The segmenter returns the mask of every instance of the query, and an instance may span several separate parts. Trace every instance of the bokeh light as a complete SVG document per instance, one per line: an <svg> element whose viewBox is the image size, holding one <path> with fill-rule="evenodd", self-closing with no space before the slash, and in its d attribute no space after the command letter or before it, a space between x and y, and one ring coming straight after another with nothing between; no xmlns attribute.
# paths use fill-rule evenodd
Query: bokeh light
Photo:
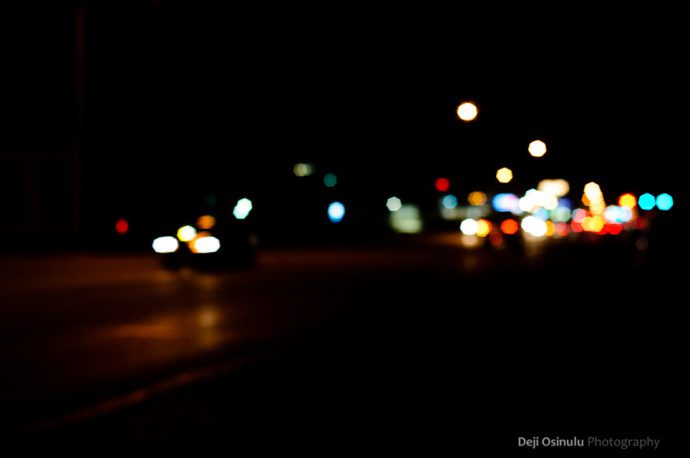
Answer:
<svg viewBox="0 0 690 458"><path fill-rule="evenodd" d="M504 167L499 169L496 173L496 179L501 183L509 183L513 178L513 174L512 170L506 167Z"/></svg>
<svg viewBox="0 0 690 458"><path fill-rule="evenodd" d="M450 182L447 178L443 177L441 177L435 180L435 187L437 191L441 192L445 192L449 190L450 188Z"/></svg>
<svg viewBox="0 0 690 458"><path fill-rule="evenodd" d="M502 222L500 227L502 232L508 235L512 235L518 232L519 228L519 226L518 222L512 219L507 219Z"/></svg>
<svg viewBox="0 0 690 458"><path fill-rule="evenodd" d="M328 173L323 177L323 182L326 187L332 188L336 186L338 182L338 180L336 175L332 173Z"/></svg>
<svg viewBox="0 0 690 458"><path fill-rule="evenodd" d="M177 250L179 246L178 242L174 237L168 236L162 236L164 237L159 237L153 240L152 247L155 252L161 254L173 253Z"/></svg>
<svg viewBox="0 0 690 458"><path fill-rule="evenodd" d="M481 220L477 221L476 234L480 237L485 237L491 233L492 227L492 223L485 219L479 219Z"/></svg>
<svg viewBox="0 0 690 458"><path fill-rule="evenodd" d="M478 108L474 103L470 102L463 102L458 106L457 110L457 114L459 118L463 121L468 122L472 121L477 118L478 112Z"/></svg>
<svg viewBox="0 0 690 458"><path fill-rule="evenodd" d="M509 193L501 193L495 195L492 200L492 205L495 211L500 212L515 212L519 211L519 199L517 195Z"/></svg>
<svg viewBox="0 0 690 458"><path fill-rule="evenodd" d="M522 220L521 225L522 229L527 233L535 237L543 237L547 232L548 228L546 222L536 217L532 216L527 216Z"/></svg>
<svg viewBox="0 0 690 458"><path fill-rule="evenodd" d="M674 205L674 201L671 195L667 193L663 193L656 197L656 206L660 209L658 210L666 211L670 210Z"/></svg>
<svg viewBox="0 0 690 458"><path fill-rule="evenodd" d="M177 237L180 241L184 242L188 242L195 238L197 234L196 230L193 226L186 225L179 228L177 232Z"/></svg>
<svg viewBox="0 0 690 458"><path fill-rule="evenodd" d="M542 192L558 197L564 196L568 193L570 189L570 185L566 180L562 179L547 179L539 182L537 189Z"/></svg>
<svg viewBox="0 0 690 458"><path fill-rule="evenodd" d="M448 209L455 209L458 205L458 200L456 196L450 194L445 196L444 196L442 200L442 204L443 208Z"/></svg>
<svg viewBox="0 0 690 458"><path fill-rule="evenodd" d="M115 225L115 229L118 235L126 235L129 230L129 225L128 221L124 218L121 218L117 220Z"/></svg>
<svg viewBox="0 0 690 458"><path fill-rule="evenodd" d="M392 212L396 212L400 210L402 206L402 204L401 200L397 197L393 196L393 197L388 198L386 204L387 209Z"/></svg>
<svg viewBox="0 0 690 458"><path fill-rule="evenodd" d="M465 235L474 235L477 233L478 225L477 221L473 219L466 219L461 222L460 227L461 232Z"/></svg>
<svg viewBox="0 0 690 458"><path fill-rule="evenodd" d="M202 215L204 216L200 216L197 220L197 227L200 229L205 230L209 230L213 229L214 226L215 228L216 221L215 217L214 217L210 215Z"/></svg>
<svg viewBox="0 0 690 458"><path fill-rule="evenodd" d="M585 231L592 232L599 232L603 230L605 226L605 219L598 215L593 216L585 217L582 223L582 227Z"/></svg>
<svg viewBox="0 0 690 458"><path fill-rule="evenodd" d="M389 223L393 229L397 232L405 234L415 234L421 232L423 228L423 223L420 211L418 207L410 204L400 206L396 211L390 213L389 219Z"/></svg>
<svg viewBox="0 0 690 458"><path fill-rule="evenodd" d="M251 200L247 198L240 198L236 204L233 210L233 215L236 219L240 220L244 220L249 215L253 208L253 204Z"/></svg>
<svg viewBox="0 0 690 458"><path fill-rule="evenodd" d="M314 168L312 164L308 163L298 163L294 165L293 170L294 175L298 177L304 177L309 176L313 174Z"/></svg>
<svg viewBox="0 0 690 458"><path fill-rule="evenodd" d="M335 201L331 203L328 207L327 212L329 220L333 223L340 223L343 219L345 215L346 210L344 205L340 202Z"/></svg>
<svg viewBox="0 0 690 458"><path fill-rule="evenodd" d="M637 200L635 196L634 195L630 193L626 193L626 194L621 195L619 199L619 206L624 207L630 208L634 208L637 204Z"/></svg>
<svg viewBox="0 0 690 458"><path fill-rule="evenodd" d="M646 193L642 195L641 195L638 200L638 204L641 209L646 211L651 210L655 207L656 203L656 199L655 198L652 194Z"/></svg>
<svg viewBox="0 0 690 458"><path fill-rule="evenodd" d="M468 196L468 202L472 205L477 206L482 205L487 202L487 197L485 193L480 191L473 191L475 192L471 192Z"/></svg>
<svg viewBox="0 0 690 458"><path fill-rule="evenodd" d="M191 241L189 245L190 249L193 253L204 254L214 253L220 250L220 240L213 236L207 235L208 236L198 237Z"/></svg>
<svg viewBox="0 0 690 458"><path fill-rule="evenodd" d="M528 149L529 154L534 157L538 158L544 156L547 150L546 144L540 140L534 140L529 144Z"/></svg>

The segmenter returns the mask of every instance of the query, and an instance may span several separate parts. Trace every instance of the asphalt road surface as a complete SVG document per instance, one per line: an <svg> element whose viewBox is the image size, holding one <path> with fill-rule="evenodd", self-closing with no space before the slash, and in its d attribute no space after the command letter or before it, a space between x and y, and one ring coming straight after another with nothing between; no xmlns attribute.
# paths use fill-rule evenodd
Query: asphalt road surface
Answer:
<svg viewBox="0 0 690 458"><path fill-rule="evenodd" d="M678 445L674 416L682 411L685 398L683 314L677 295L683 291L681 274L668 268L665 256L641 253L628 245L537 247L524 252L461 249L456 234L390 243L385 246L277 249L260 251L255 267L217 272L163 270L150 255L63 255L3 258L0 262L0 348L2 424L5 440L50 447L85 445L106 450L210 444L231 452L240 446L286 448L330 454L376 452L462 453L522 452L515 447L517 436L591 434L638 434L662 437L667 448Z"/></svg>

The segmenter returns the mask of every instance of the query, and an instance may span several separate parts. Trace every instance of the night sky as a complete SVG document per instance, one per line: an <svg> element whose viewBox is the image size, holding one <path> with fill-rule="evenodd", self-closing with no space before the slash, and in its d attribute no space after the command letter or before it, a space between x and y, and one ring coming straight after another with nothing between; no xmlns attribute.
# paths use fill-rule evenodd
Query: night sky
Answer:
<svg viewBox="0 0 690 458"><path fill-rule="evenodd" d="M682 173L677 159L684 154L688 93L681 46L684 32L672 23L672 13L626 12L514 17L507 13L505 23L470 11L330 6L315 10L267 7L214 9L202 3L159 1L136 6L105 6L99 2L87 3L85 199L86 210L107 219L119 212L160 215L195 205L208 193L229 191L267 196L280 193L293 178L290 172L295 161L313 161L318 172L335 171L347 193L360 196L396 192L420 197L429 191L436 176L449 176L459 193L482 188L493 191L495 169L506 164L516 171L516 190L534 186L541 177L566 177L576 185L595 179L612 192L679 192ZM0 149L70 148L74 141L74 24L71 6L35 7L2 14L3 83L0 90ZM481 112L477 123L459 123L454 109L463 100L475 100ZM534 138L546 140L550 152L541 160L530 159L525 147Z"/></svg>

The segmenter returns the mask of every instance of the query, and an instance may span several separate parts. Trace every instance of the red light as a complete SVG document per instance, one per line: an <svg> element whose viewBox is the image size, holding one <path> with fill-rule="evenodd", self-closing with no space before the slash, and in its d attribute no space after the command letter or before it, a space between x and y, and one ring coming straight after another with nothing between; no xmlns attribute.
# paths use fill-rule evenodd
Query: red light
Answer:
<svg viewBox="0 0 690 458"><path fill-rule="evenodd" d="M501 224L501 229L505 234L512 235L518 232L519 228L519 226L518 222L512 219L506 219L508 220L504 220Z"/></svg>
<svg viewBox="0 0 690 458"><path fill-rule="evenodd" d="M557 234L562 237L566 237L569 233L570 232L570 228L568 224L564 222L562 222L557 224L555 229Z"/></svg>
<svg viewBox="0 0 690 458"><path fill-rule="evenodd" d="M116 231L119 235L124 235L128 232L129 228L129 225L127 220L123 218L121 218L116 221L115 229Z"/></svg>
<svg viewBox="0 0 690 458"><path fill-rule="evenodd" d="M607 224L608 233L612 235L619 235L622 231L622 225L620 224L609 224L608 226Z"/></svg>
<svg viewBox="0 0 690 458"><path fill-rule="evenodd" d="M578 233L583 232L583 228L582 225L574 220L571 223L571 227L572 231Z"/></svg>
<svg viewBox="0 0 690 458"><path fill-rule="evenodd" d="M445 192L449 190L450 186L450 182L447 178L441 177L442 178L438 178L435 182L435 188L440 192Z"/></svg>

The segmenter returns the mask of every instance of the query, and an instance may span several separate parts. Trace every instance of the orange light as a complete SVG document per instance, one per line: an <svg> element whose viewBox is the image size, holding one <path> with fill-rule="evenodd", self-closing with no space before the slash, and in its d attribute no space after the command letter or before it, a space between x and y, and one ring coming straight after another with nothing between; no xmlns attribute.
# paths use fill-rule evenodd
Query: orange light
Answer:
<svg viewBox="0 0 690 458"><path fill-rule="evenodd" d="M468 196L468 201L471 205L475 206L479 206L484 204L485 203L486 203L487 198L486 194L480 191L473 191L475 192L471 192Z"/></svg>
<svg viewBox="0 0 690 458"><path fill-rule="evenodd" d="M204 230L208 230L213 229L216 223L216 221L214 217L210 215L202 215L204 216L200 216L197 220L197 226L200 229Z"/></svg>
<svg viewBox="0 0 690 458"><path fill-rule="evenodd" d="M546 221L546 225L547 229L546 232L546 236L552 236L555 232L555 226L553 222L551 221Z"/></svg>
<svg viewBox="0 0 690 458"><path fill-rule="evenodd" d="M124 235L128 232L129 228L129 225L127 220L123 218L121 218L116 221L115 229L118 235Z"/></svg>
<svg viewBox="0 0 690 458"><path fill-rule="evenodd" d="M619 206L624 207L631 208L631 209L635 207L637 205L637 201L636 197L632 194L628 193L621 195L619 199Z"/></svg>
<svg viewBox="0 0 690 458"><path fill-rule="evenodd" d="M518 222L512 219L506 219L508 220L504 220L501 224L501 229L504 233L508 235L512 235L517 233L519 229L519 225Z"/></svg>

